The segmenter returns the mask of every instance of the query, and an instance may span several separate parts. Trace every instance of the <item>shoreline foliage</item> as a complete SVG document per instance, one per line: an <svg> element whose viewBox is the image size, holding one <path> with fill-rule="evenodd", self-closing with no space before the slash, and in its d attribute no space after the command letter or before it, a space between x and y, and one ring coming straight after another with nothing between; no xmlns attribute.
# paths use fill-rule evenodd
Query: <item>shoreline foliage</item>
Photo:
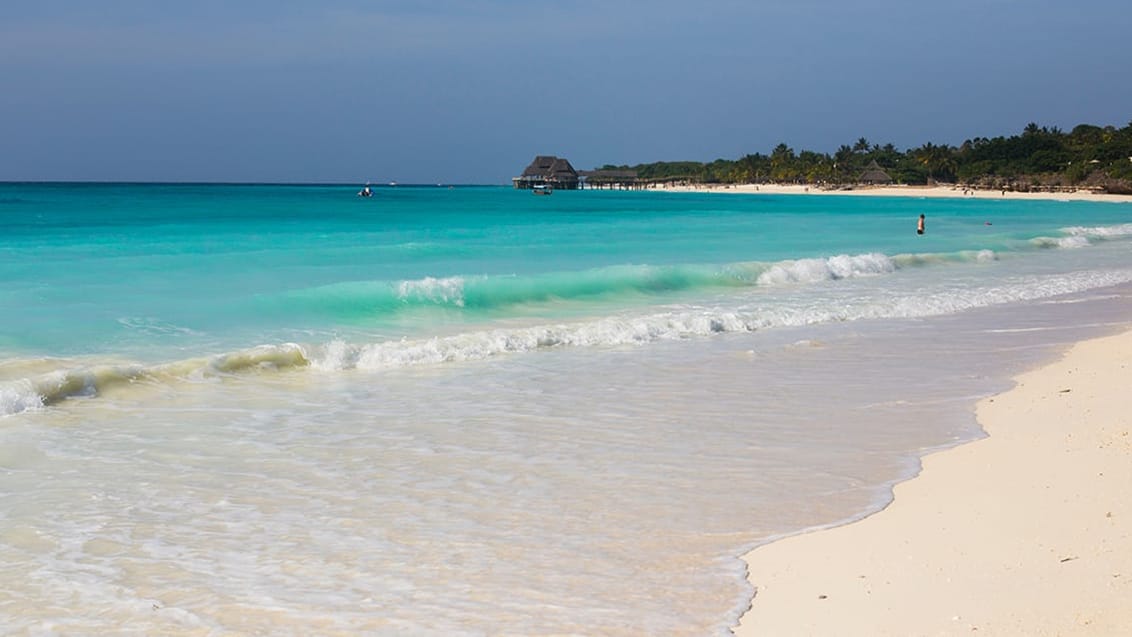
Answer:
<svg viewBox="0 0 1132 637"><path fill-rule="evenodd" d="M892 183L914 185L938 183L960 184L968 187L1022 191L1070 189L1090 189L1100 192L1132 194L1132 122L1122 128L1080 124L1068 132L1030 122L1019 135L968 139L958 146L930 143L901 152L891 144L874 144L862 137L851 145L841 145L833 154L805 150L798 152L782 142L767 155L756 152L734 160L718 159L709 163L686 161L602 166L600 170L634 170L644 182L680 181L709 184L772 183L810 184L827 187L846 187L857 183L873 160L892 178Z"/></svg>

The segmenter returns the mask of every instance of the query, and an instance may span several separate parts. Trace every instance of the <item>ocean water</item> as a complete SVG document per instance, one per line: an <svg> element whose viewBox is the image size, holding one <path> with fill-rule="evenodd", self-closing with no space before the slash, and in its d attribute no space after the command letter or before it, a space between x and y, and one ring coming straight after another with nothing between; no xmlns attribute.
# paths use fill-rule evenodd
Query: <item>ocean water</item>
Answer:
<svg viewBox="0 0 1132 637"><path fill-rule="evenodd" d="M329 635L726 635L752 598L740 554L773 538L859 518L886 505L892 484L915 474L921 454L982 436L972 412L977 399L1009 388L1011 375L1052 358L1067 343L1132 324L1132 204L585 191L542 197L501 187L384 187L362 200L350 186L0 184L0 632L6 634ZM928 232L914 233L921 212Z"/></svg>

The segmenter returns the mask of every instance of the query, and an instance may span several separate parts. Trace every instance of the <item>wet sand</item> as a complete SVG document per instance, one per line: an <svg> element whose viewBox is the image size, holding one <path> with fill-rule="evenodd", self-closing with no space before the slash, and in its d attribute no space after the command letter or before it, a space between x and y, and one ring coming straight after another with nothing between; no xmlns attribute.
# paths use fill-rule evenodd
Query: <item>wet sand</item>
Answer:
<svg viewBox="0 0 1132 637"><path fill-rule="evenodd" d="M894 488L894 500L885 510L855 523L796 536L757 548L745 557L756 596L734 633L742 637L757 635L1125 635L1132 623L1132 436L1132 332L1076 344L1060 361L1018 377L1015 389L979 402L976 415L989 437L925 457L920 475Z"/></svg>

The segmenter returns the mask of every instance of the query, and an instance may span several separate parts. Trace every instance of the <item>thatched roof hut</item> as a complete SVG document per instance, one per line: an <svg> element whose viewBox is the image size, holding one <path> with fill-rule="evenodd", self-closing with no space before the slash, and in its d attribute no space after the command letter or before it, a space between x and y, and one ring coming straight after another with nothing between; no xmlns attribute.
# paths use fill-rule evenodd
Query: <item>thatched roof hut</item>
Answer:
<svg viewBox="0 0 1132 637"><path fill-rule="evenodd" d="M892 183L892 179L879 165L876 160L872 160L858 179L859 183L876 185L877 184L888 184Z"/></svg>
<svg viewBox="0 0 1132 637"><path fill-rule="evenodd" d="M536 185L548 185L556 189L577 189L579 185L579 176L568 160L554 156L536 156L519 177L512 178L515 188L528 189Z"/></svg>

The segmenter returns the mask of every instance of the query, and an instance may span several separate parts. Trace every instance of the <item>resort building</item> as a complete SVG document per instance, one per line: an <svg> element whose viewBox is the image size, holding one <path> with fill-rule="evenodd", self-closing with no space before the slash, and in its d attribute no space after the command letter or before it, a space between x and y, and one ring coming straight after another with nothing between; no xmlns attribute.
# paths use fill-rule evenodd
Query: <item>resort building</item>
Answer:
<svg viewBox="0 0 1132 637"><path fill-rule="evenodd" d="M554 156L537 156L519 177L513 178L513 184L516 189L530 189L536 186L549 187L554 189L575 190L579 188L580 180L579 174L572 166L568 160Z"/></svg>
<svg viewBox="0 0 1132 637"><path fill-rule="evenodd" d="M605 169L607 170L580 171L580 175L583 189L611 189L628 190L645 188L647 183L639 179L637 172L633 170L625 170Z"/></svg>
<svg viewBox="0 0 1132 637"><path fill-rule="evenodd" d="M892 183L892 179L879 165L876 160L872 160L860 176L858 182L863 184L878 185L886 185Z"/></svg>

